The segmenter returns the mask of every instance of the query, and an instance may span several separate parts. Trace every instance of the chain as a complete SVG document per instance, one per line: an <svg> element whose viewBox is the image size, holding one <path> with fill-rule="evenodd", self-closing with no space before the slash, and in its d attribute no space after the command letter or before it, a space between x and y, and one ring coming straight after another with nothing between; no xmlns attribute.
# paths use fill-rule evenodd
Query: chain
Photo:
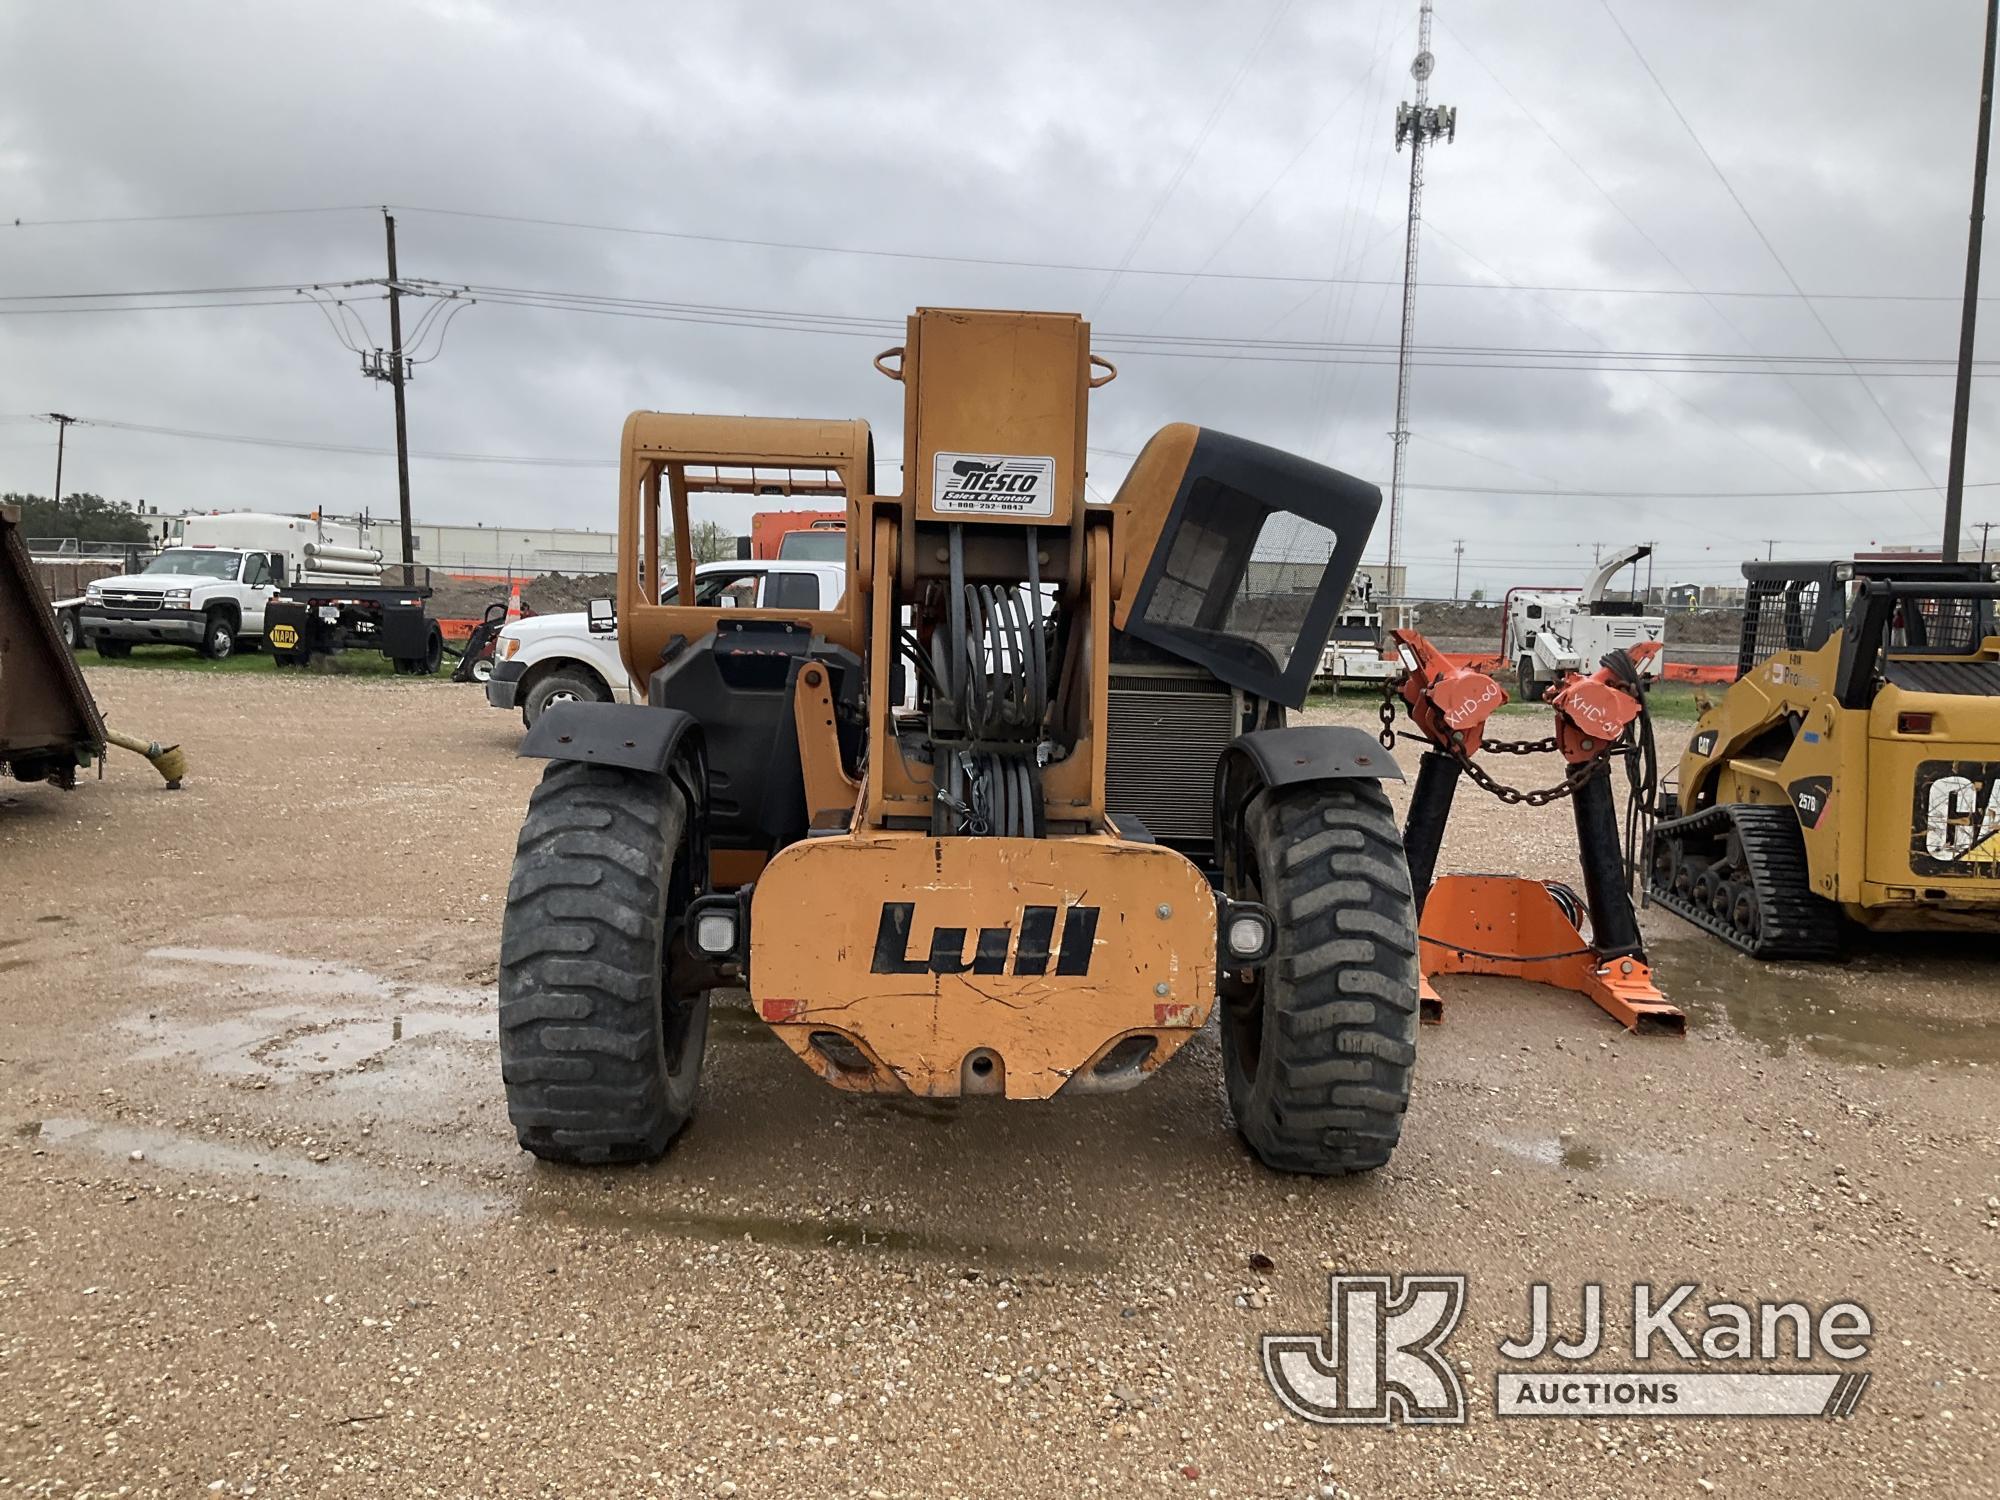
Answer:
<svg viewBox="0 0 2000 1500"><path fill-rule="evenodd" d="M1486 772L1464 748L1462 740L1457 739L1442 748L1452 755L1470 780L1506 805L1522 804L1539 807L1573 795L1603 762L1597 758L1570 766L1561 782L1542 788L1524 790L1503 784ZM1482 749L1502 754L1522 755L1555 752L1558 748L1554 735L1537 741L1482 741ZM1395 690L1393 682L1385 682L1380 717L1383 726L1378 739L1385 749L1393 751L1398 736L1395 730Z"/></svg>

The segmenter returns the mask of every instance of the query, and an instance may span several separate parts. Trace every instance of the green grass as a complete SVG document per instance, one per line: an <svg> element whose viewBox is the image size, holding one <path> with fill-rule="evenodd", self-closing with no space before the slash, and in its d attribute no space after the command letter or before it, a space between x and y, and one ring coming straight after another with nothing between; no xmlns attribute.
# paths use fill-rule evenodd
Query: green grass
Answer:
<svg viewBox="0 0 2000 1500"><path fill-rule="evenodd" d="M1700 685L1682 682L1663 681L1653 684L1647 696L1654 720L1693 723L1700 717L1697 692L1714 702L1723 692L1722 685ZM1377 712L1381 697L1380 687L1354 687L1339 692L1315 688L1308 699L1308 707L1357 709L1368 712ZM1526 717L1551 718L1553 710L1545 703L1518 703L1511 699L1499 709L1496 716L1509 719ZM1503 681L1502 686L1512 693L1511 683ZM1399 723L1404 718L1399 705Z"/></svg>
<svg viewBox="0 0 2000 1500"><path fill-rule="evenodd" d="M239 651L223 661L206 659L190 648L162 645L135 645L130 656L118 659L102 657L92 648L76 652L78 664L87 667L191 672L209 674L280 674L273 658L267 651ZM335 656L315 657L304 675L322 676L388 677L394 674L390 659L372 652L351 651Z"/></svg>

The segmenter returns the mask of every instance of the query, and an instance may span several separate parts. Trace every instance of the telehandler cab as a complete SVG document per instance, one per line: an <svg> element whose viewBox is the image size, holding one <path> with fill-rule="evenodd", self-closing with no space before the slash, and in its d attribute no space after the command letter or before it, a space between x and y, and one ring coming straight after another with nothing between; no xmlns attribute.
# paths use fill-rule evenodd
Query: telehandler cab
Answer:
<svg viewBox="0 0 2000 1500"><path fill-rule="evenodd" d="M1033 1099L1130 1087L1164 1064L1218 1008L1228 1101L1243 1137L1273 1168L1326 1175L1381 1166L1396 1145L1409 1092L1418 1017L1416 917L1401 839L1380 779L1399 776L1392 757L1359 728L1284 726L1305 695L1381 501L1378 489L1321 465L1223 433L1174 424L1149 440L1112 504L1085 503L1087 393L1115 376L1076 315L920 309L876 367L903 386L904 493L878 495L866 423L636 413L625 422L620 479L619 647L649 704L561 704L537 721L521 752L550 762L528 808L508 891L500 969L500 1040L510 1116L525 1149L555 1162L598 1163L657 1158L694 1111L712 988L746 987L757 1014L824 1081L850 1090ZM689 496L758 496L774 488L845 503L848 592L836 609L711 609L657 604L669 565L689 593Z"/></svg>

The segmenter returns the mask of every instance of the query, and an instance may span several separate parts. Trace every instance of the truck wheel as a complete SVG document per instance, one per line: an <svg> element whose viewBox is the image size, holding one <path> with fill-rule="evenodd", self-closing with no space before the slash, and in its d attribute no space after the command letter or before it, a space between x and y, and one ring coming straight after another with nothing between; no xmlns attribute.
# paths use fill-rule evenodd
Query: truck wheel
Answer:
<svg viewBox="0 0 2000 1500"><path fill-rule="evenodd" d="M425 653L421 658L413 659L410 664L414 675L435 675L440 668L444 653L444 643L441 628L434 622L429 625Z"/></svg>
<svg viewBox="0 0 2000 1500"><path fill-rule="evenodd" d="M1346 781L1277 789L1260 794L1246 810L1248 896L1263 901L1276 917L1276 946L1255 981L1224 1000L1221 1029L1226 1091L1240 1132L1265 1165L1283 1171L1329 1176L1364 1171L1385 1165L1397 1144L1411 1086L1418 1021L1417 915L1400 834L1385 792L1373 781Z"/></svg>
<svg viewBox="0 0 2000 1500"><path fill-rule="evenodd" d="M521 700L525 726L531 729L539 717L551 704L561 702L609 702L609 695L596 678L580 670L558 669L536 678Z"/></svg>
<svg viewBox="0 0 2000 1500"><path fill-rule="evenodd" d="M483 684L493 678L494 662L491 656L485 656L474 660L469 670L472 681Z"/></svg>
<svg viewBox="0 0 2000 1500"><path fill-rule="evenodd" d="M685 798L665 776L610 766L555 762L533 794L518 844L504 912L499 981L499 1040L509 1113L521 1146L544 1160L575 1164L650 1161L660 1156L694 1113L709 1007L705 992L673 994L667 982L668 953L693 890Z"/></svg>
<svg viewBox="0 0 2000 1500"><path fill-rule="evenodd" d="M199 649L202 656L211 660L225 660L234 654L236 639L236 625L225 613L217 609L207 616L203 639Z"/></svg>
<svg viewBox="0 0 2000 1500"><path fill-rule="evenodd" d="M1532 658L1522 654L1517 664L1517 685L1521 701L1525 703L1540 702L1541 687L1534 680Z"/></svg>
<svg viewBox="0 0 2000 1500"><path fill-rule="evenodd" d="M78 650L84 645L78 610L70 609L59 612L58 625L59 635L63 645L73 652Z"/></svg>
<svg viewBox="0 0 2000 1500"><path fill-rule="evenodd" d="M130 656L132 648L132 642L100 636L93 643L98 656L107 659L124 659Z"/></svg>

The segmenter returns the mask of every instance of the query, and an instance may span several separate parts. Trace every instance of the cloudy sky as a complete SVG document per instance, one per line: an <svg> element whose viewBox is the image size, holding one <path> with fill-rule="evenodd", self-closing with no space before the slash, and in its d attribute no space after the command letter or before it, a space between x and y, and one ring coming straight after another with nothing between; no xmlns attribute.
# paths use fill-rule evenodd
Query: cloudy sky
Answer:
<svg viewBox="0 0 2000 1500"><path fill-rule="evenodd" d="M1186 419L1296 450L1387 485L1408 158L1392 151L1394 106L1411 95L1417 0L1011 0L1005 4L272 3L12 4L0 12L0 489L48 491L55 432L32 413L74 413L64 486L163 506L394 511L391 399L342 341L388 342L379 285L352 288L351 322L296 289L383 276L382 203L396 205L402 277L501 290L431 318L409 407L418 519L609 526L618 425L634 407L870 418L884 456L900 453L900 393L868 367L919 303L1082 311L1124 373L1091 402L1092 490L1109 496L1147 434ZM1466 588L1572 578L1600 545L1655 539L1666 576L1724 582L1743 558L1933 540L1942 509L1983 9L1972 1L1735 0L1438 0L1433 100L1459 106L1460 135L1428 158L1405 548L1417 592L1450 592L1458 538ZM2000 520L2000 410L1976 381L1968 477L1968 521Z"/></svg>

